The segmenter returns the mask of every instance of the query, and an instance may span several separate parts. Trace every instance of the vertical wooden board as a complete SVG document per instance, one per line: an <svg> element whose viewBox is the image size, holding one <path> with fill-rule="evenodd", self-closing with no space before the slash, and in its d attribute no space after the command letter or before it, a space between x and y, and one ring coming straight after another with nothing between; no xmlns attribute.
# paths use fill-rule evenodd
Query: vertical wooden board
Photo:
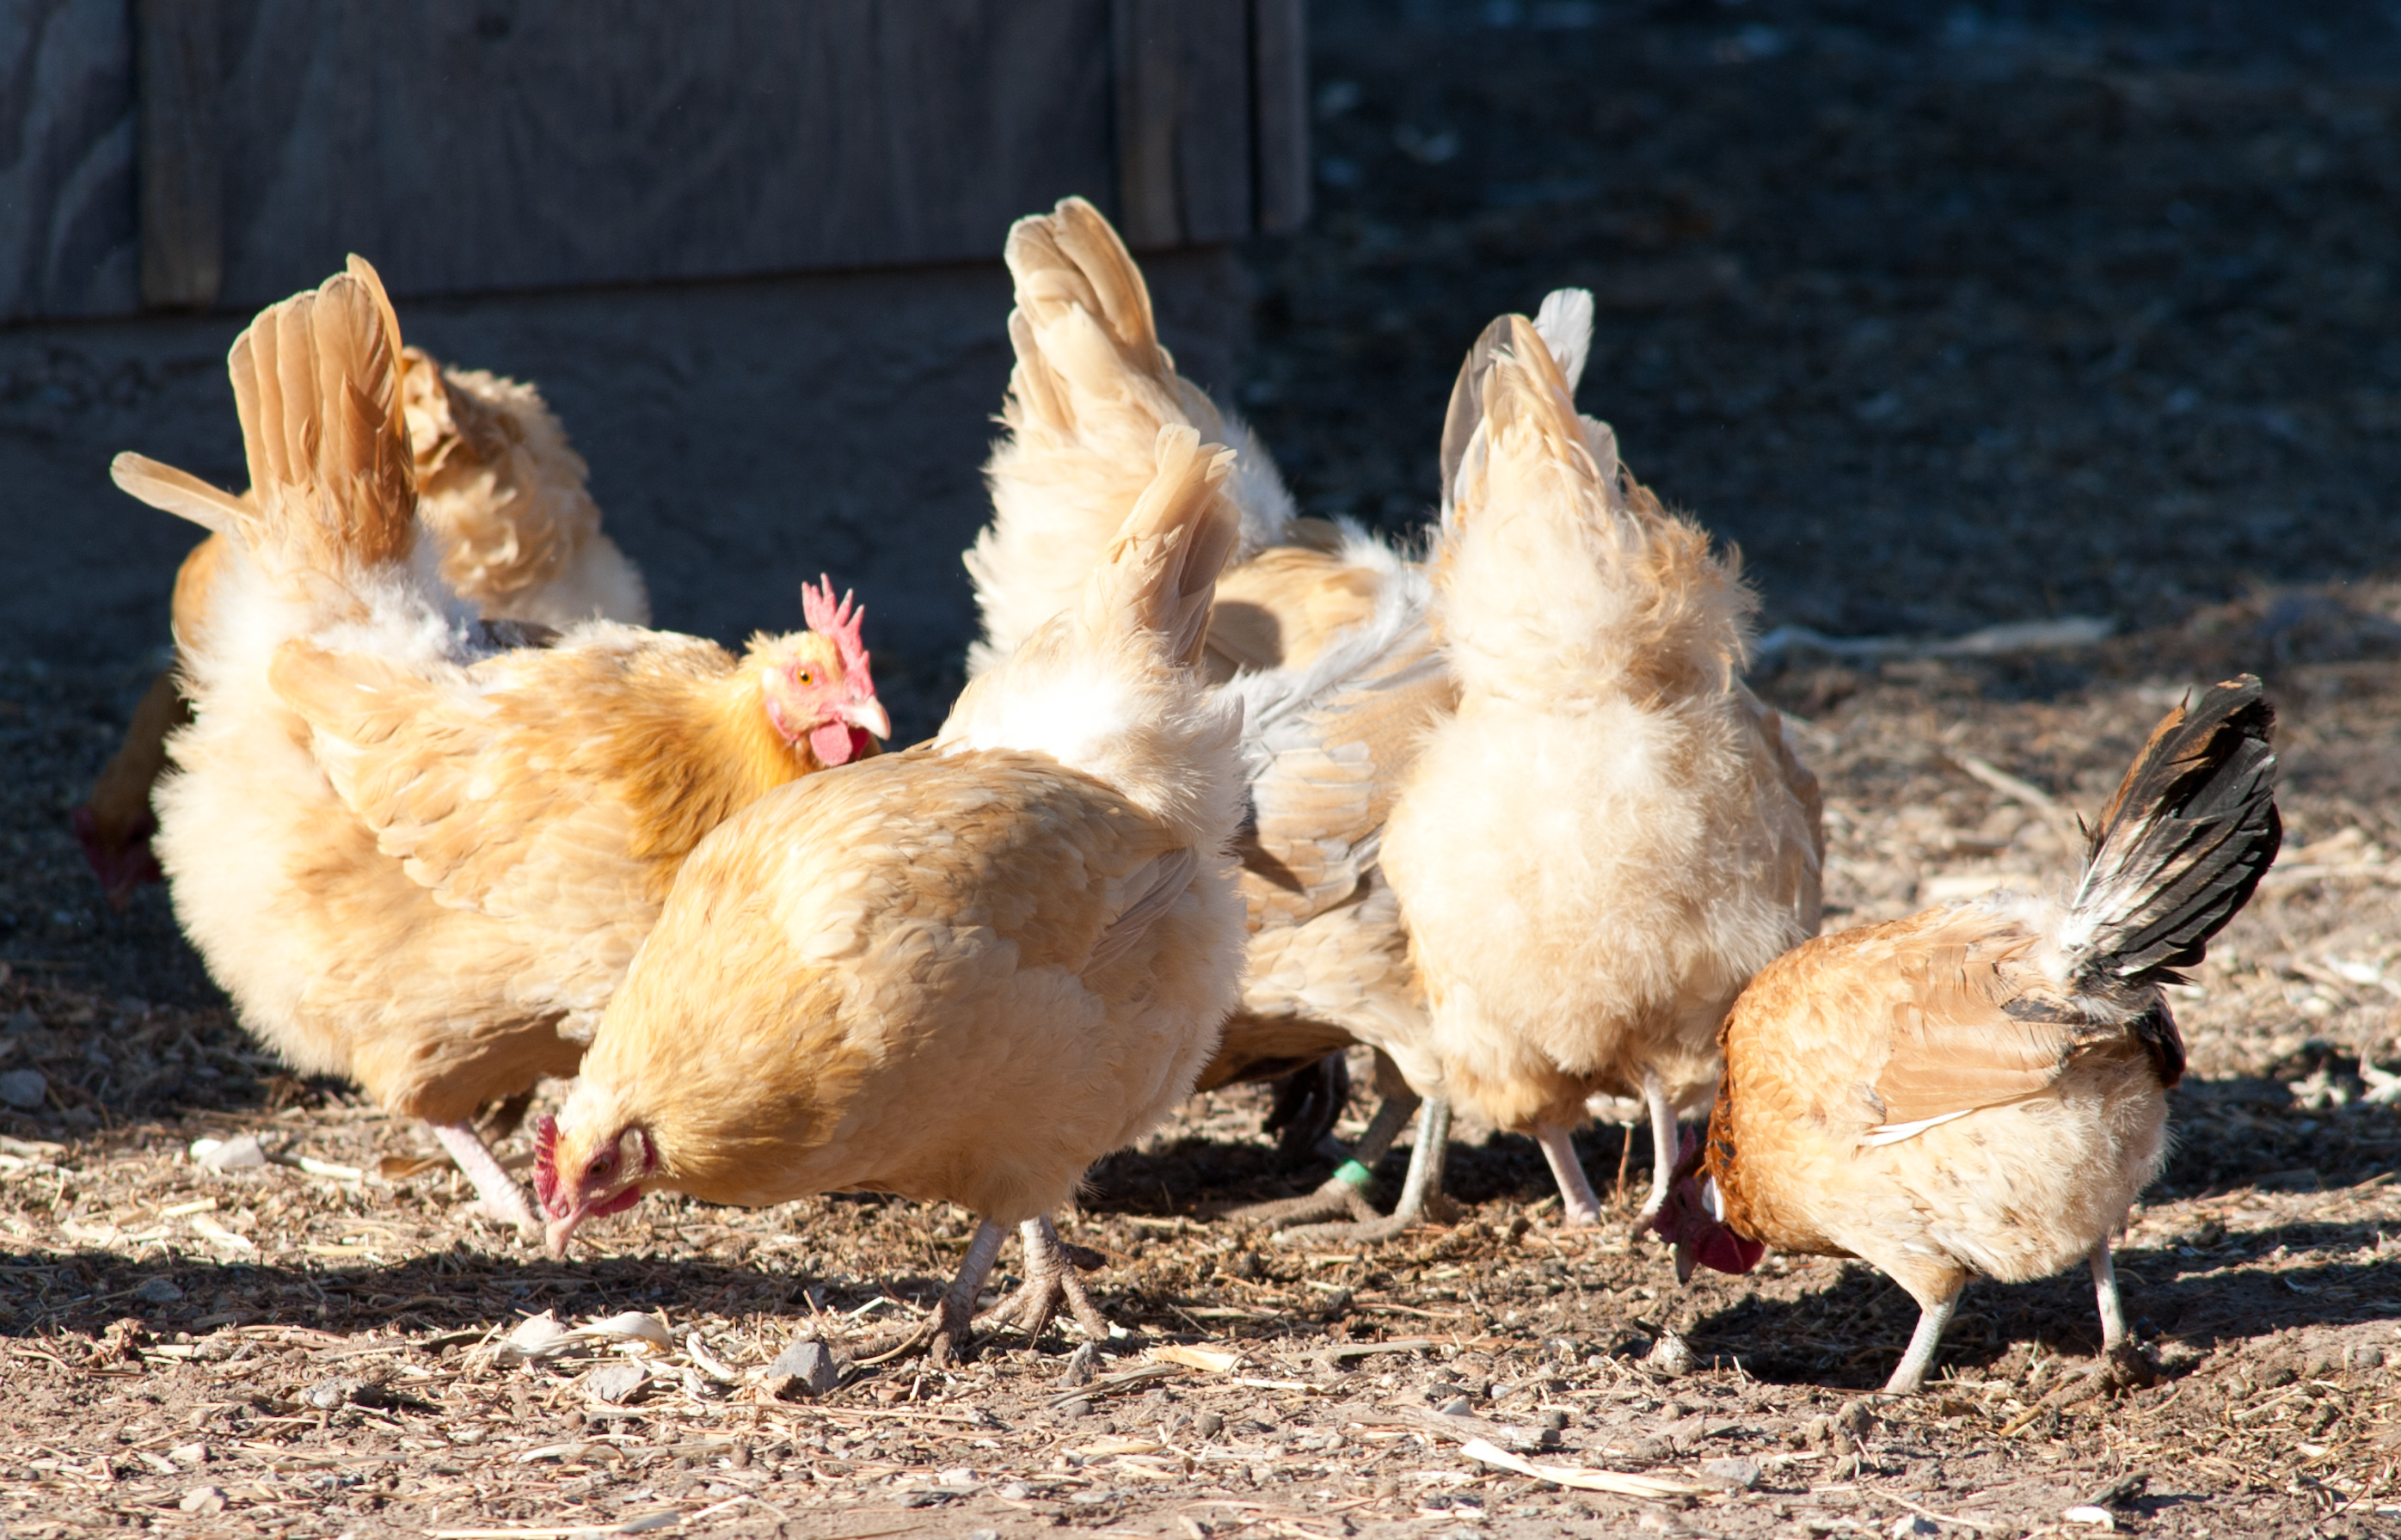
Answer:
<svg viewBox="0 0 2401 1540"><path fill-rule="evenodd" d="M1256 227L1264 233L1283 233L1299 228L1309 217L1311 186L1309 141L1309 107L1305 0L1251 0L1253 144Z"/></svg>
<svg viewBox="0 0 2401 1540"><path fill-rule="evenodd" d="M1110 165L1106 0L828 0L803 7L751 0L664 8L630 0L432 0L408 7L348 6L335 0L226 0L226 299L246 305L272 299L332 272L349 249L369 254L401 294L556 286L970 258L996 254L1010 219L1070 192L1105 192Z"/></svg>
<svg viewBox="0 0 2401 1540"><path fill-rule="evenodd" d="M1251 63L1248 0L1173 0L1181 34L1180 65L1181 103L1176 123L1176 163L1182 239L1188 243L1219 243L1245 239L1253 230Z"/></svg>
<svg viewBox="0 0 2401 1540"><path fill-rule="evenodd" d="M0 0L0 321L117 313L131 310L136 303L135 178L130 35L125 6L96 0Z"/></svg>
<svg viewBox="0 0 2401 1540"><path fill-rule="evenodd" d="M222 186L217 112L222 74L218 56L220 32L213 0L133 0L138 130L140 289L144 305L206 309L217 298L222 272Z"/></svg>

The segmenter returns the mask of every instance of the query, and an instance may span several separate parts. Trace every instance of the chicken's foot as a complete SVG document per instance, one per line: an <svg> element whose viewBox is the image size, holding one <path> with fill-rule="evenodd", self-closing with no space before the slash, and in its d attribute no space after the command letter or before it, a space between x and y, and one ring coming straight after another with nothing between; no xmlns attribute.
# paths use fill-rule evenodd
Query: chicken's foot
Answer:
<svg viewBox="0 0 2401 1540"><path fill-rule="evenodd" d="M1280 1231L1274 1239L1279 1245L1341 1244L1379 1242L1399 1236L1426 1218L1447 1217L1450 1208L1441 1190L1447 1154L1451 1111L1447 1098L1428 1097L1420 1105L1415 1143L1400 1199L1391 1216L1351 1224L1308 1225Z"/></svg>
<svg viewBox="0 0 2401 1540"><path fill-rule="evenodd" d="M1387 1154L1420 1103L1416 1093L1404 1089L1385 1095L1363 1137L1335 1172L1316 1190L1299 1197L1248 1205L1229 1211L1227 1217L1237 1221L1277 1224L1328 1219L1344 1215L1366 1223L1379 1217L1365 1195L1376 1165Z"/></svg>
<svg viewBox="0 0 2401 1540"><path fill-rule="evenodd" d="M522 1188L505 1170L469 1121L455 1123L429 1125L439 1142L473 1185L479 1195L478 1210L489 1217L516 1226L522 1234L538 1237L543 1229Z"/></svg>
<svg viewBox="0 0 2401 1540"><path fill-rule="evenodd" d="M1649 1107L1654 1145L1653 1177L1652 1190L1635 1222L1638 1232L1663 1210L1672 1185L1681 1143L1676 1114L1663 1082L1655 1069L1646 1066L1643 1076L1643 1094Z"/></svg>
<svg viewBox="0 0 2401 1540"><path fill-rule="evenodd" d="M1966 1273L1957 1273L1947 1281L1947 1293L1934 1301L1921 1300L1921 1316L1906 1353L1885 1387L1886 1394L1911 1395L1919 1391L1931 1367L1942 1334L1961 1298L1968 1280Z"/></svg>
<svg viewBox="0 0 2401 1540"><path fill-rule="evenodd" d="M973 1322L974 1331L989 1332L1012 1324L1019 1326L1029 1343L1038 1340L1063 1301L1088 1336L1097 1342L1110 1340L1111 1324L1094 1304L1077 1274L1075 1258L1060 1238L1048 1216L1024 1222L1021 1227L1027 1275L1020 1288Z"/></svg>
<svg viewBox="0 0 2401 1540"><path fill-rule="evenodd" d="M1274 1105L1262 1125L1263 1132L1279 1134L1278 1152L1288 1164L1299 1165L1323 1150L1338 1161L1346 1158L1331 1131L1348 1103L1350 1091L1347 1053L1337 1051L1278 1081Z"/></svg>
<svg viewBox="0 0 2401 1540"><path fill-rule="evenodd" d="M1563 1124L1537 1124L1533 1134L1544 1153L1561 1193L1564 1224L1573 1227L1588 1227L1599 1225L1603 1212L1575 1148L1571 1129Z"/></svg>

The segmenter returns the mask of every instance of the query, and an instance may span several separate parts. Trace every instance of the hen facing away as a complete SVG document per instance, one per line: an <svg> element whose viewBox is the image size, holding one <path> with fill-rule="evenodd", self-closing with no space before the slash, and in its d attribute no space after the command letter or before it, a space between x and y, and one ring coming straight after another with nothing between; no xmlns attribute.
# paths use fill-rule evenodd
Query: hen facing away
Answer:
<svg viewBox="0 0 2401 1540"><path fill-rule="evenodd" d="M438 556L443 580L487 620L517 622L556 629L590 617L647 625L648 601L638 571L600 529L600 513L586 491L586 467L535 388L482 372L446 369L419 349L403 350L402 404L418 497L418 517ZM120 747L70 818L85 856L114 908L122 912L137 887L160 876L150 841L156 828L150 791L166 765L164 738L190 717L172 668L154 681L137 707ZM189 553L177 574L171 613L177 638L195 637L205 619L226 541L213 533Z"/></svg>
<svg viewBox="0 0 2401 1540"><path fill-rule="evenodd" d="M1647 1215L1664 1202L1677 1148L1676 1110L1708 1097L1717 1078L1716 1033L1724 1012L1750 974L1818 928L1821 840L1816 783L1783 743L1780 722L1739 684L1753 599L1699 528L1669 514L1620 466L1611 429L1577 414L1571 392L1589 346L1590 296L1564 290L1546 300L1540 321L1506 316L1489 328L1463 367L1444 440L1446 506L1432 565L1434 627L1461 694L1404 777L1384 837L1383 861L1407 921L1443 1082L1502 1128L1533 1134L1549 1159L1571 1223L1598 1223L1601 1213L1571 1137L1595 1092L1641 1094L1651 1108L1659 1153Z"/></svg>
<svg viewBox="0 0 2401 1540"><path fill-rule="evenodd" d="M184 677L195 718L167 741L173 768L158 788L158 848L179 919L248 1027L301 1070L352 1078L392 1112L427 1121L497 1216L535 1226L532 1210L467 1121L479 1107L573 1070L600 1011L653 920L683 857L715 824L776 785L869 751L886 729L852 608L813 592L810 632L755 639L741 659L704 640L593 620L569 627L550 648L501 648L418 560L414 477L402 414L398 330L371 268L354 258L350 271L261 314L229 355L254 488L243 499L139 457L119 457L120 485L225 537L205 625L184 639Z"/></svg>
<svg viewBox="0 0 2401 1540"><path fill-rule="evenodd" d="M541 1135L538 1181L556 1256L581 1224L660 1189L755 1206L829 1190L863 1189L962 1203L981 1218L966 1259L927 1331L938 1362L963 1349L1006 1226L1019 1226L1028 1252L1025 1286L992 1316L1037 1336L1063 1300L1096 1338L1108 1329L1066 1262L1050 1218L1095 1159L1146 1134L1188 1093L1238 990L1243 926L1227 851L1242 812L1238 708L1196 678L1213 583L1236 535L1221 488L1232 461L1183 427L1158 434L1157 469L1074 609L1053 618L967 687L935 741L772 792L709 835L686 863L658 925L604 1017L575 1093Z"/></svg>
<svg viewBox="0 0 2401 1540"><path fill-rule="evenodd" d="M1886 1390L1903 1395L1922 1386L1946 1323L1971 1275L2026 1282L2088 1259L2097 1292L2106 1353L2130 1351L2107 1241L2165 1159L2166 1093L2184 1070L2184 1047L2160 986L2204 957L2207 942L2245 902L2279 848L2271 713L2255 677L2218 685L2161 722L2092 835L2086 874L2069 901L2004 894L1818 939L1761 971L1735 1006L1724 1029L1725 1073L1704 1146L1691 1153L1657 1228L1675 1244L1680 1278L1698 1264L1735 1273L1754 1267L1765 1248L1863 1258L1899 1282L1922 1306L1918 1327Z"/></svg>
<svg viewBox="0 0 2401 1540"><path fill-rule="evenodd" d="M1385 1107L1344 1175L1280 1217L1367 1212L1359 1187L1417 1104L1409 1085L1434 1086L1433 1062L1419 1050L1425 1024L1396 902L1379 868L1379 842L1394 785L1428 725L1450 707L1453 692L1425 624L1426 584L1414 563L1359 531L1298 517L1264 448L1177 370L1158 337L1144 277L1107 222L1082 199L1068 199L1050 214L1019 221L1006 245L1018 299L1009 324L1017 360L1002 418L1008 429L987 465L995 516L966 557L986 628L971 666L996 667L1034 625L1071 605L1113 533L1123 500L1155 474L1160 429L1181 426L1236 447L1228 492L1240 511L1240 542L1219 585L1202 663L1210 678L1244 704L1244 755L1251 813L1237 846L1251 942L1243 997L1200 1086L1285 1075L1359 1042L1379 1048ZM1339 1103L1320 1093L1313 1111L1328 1126Z"/></svg>

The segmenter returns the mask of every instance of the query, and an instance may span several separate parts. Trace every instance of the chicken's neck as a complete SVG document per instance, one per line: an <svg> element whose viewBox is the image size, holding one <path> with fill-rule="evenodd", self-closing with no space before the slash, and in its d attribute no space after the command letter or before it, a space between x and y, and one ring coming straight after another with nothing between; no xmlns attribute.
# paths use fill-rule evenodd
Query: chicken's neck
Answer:
<svg viewBox="0 0 2401 1540"><path fill-rule="evenodd" d="M818 767L805 746L789 743L775 731L765 708L761 687L765 663L754 655L720 677L689 680L638 704L614 725L620 748L626 757L629 793L638 819L633 841L634 855L660 866L656 886L661 897L684 856L721 822L767 792Z"/></svg>

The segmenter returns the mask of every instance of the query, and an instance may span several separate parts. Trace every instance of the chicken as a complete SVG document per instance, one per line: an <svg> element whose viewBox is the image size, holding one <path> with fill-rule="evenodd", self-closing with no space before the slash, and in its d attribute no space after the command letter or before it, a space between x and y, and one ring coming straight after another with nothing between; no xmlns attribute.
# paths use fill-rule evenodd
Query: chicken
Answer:
<svg viewBox="0 0 2401 1540"><path fill-rule="evenodd" d="M237 340L229 360L254 487L242 499L133 454L117 458L118 485L226 538L205 626L185 638L184 680L196 714L166 745L174 767L158 787L158 850L179 919L248 1026L302 1071L350 1077L391 1112L426 1121L497 1216L536 1227L531 1209L468 1121L477 1108L574 1070L594 1024L654 919L683 858L715 824L777 785L868 752L889 727L875 696L857 609L826 587L804 596L812 631L754 639L741 659L705 640L594 620L571 626L548 648L500 648L415 561L414 477L402 413L398 331L371 268L354 257L349 272L267 311Z"/></svg>
<svg viewBox="0 0 2401 1540"><path fill-rule="evenodd" d="M719 1203L762 1206L828 1190L873 1190L967 1205L981 1222L926 1336L938 1362L968 1344L975 1301L1008 1226L1020 1227L1027 1253L1025 1286L989 1318L1037 1337L1063 1301L1095 1338L1109 1330L1069 1265L1048 1215L1072 1197L1090 1162L1149 1132L1187 1093L1236 997L1244 931L1228 849L1242 814L1238 708L1196 677L1213 584L1237 533L1221 488L1233 459L1177 425L1158 433L1157 467L1074 609L1055 616L968 685L935 741L774 791L722 824L689 858L652 935L604 1017L574 1093L540 1132L537 1181L556 1257L583 1222L663 1189Z"/></svg>
<svg viewBox="0 0 2401 1540"><path fill-rule="evenodd" d="M1211 678L1245 703L1245 753L1252 814L1238 847L1251 941L1245 994L1200 1088L1291 1073L1359 1042L1378 1047L1384 1106L1353 1158L1310 1199L1253 1217L1290 1218L1362 1210L1360 1187L1418 1103L1411 1086L1436 1087L1434 1064L1416 1049L1426 1027L1397 905L1379 869L1378 843L1393 787L1428 725L1449 708L1454 692L1426 628L1424 575L1392 547L1354 529L1297 517L1273 465L1253 435L1179 374L1158 338L1144 279L1114 230L1086 201L1067 199L1050 214L1019 221L1005 248L1019 301L1008 324L1018 360L1002 416L1008 430L988 464L995 516L966 557L986 628L970 667L995 667L1033 626L1075 602L1130 493L1154 474L1153 447L1162 426L1183 426L1237 449L1229 492L1241 514L1240 543L1219 584L1203 662ZM1322 1079L1290 1145L1310 1148L1340 1104Z"/></svg>
<svg viewBox="0 0 2401 1540"><path fill-rule="evenodd" d="M1898 1281L1921 1305L1921 1320L1886 1392L1911 1394L1924 1384L1944 1327L1971 1275L2030 1281L2087 1259L2095 1286L2106 1353L2131 1351L2107 1241L2165 1159L2166 1093L2184 1070L2184 1045L2161 992L2246 901L2279 847L2271 710L2248 675L2168 714L2136 760L2091 837L2087 871L2070 901L2000 894L1816 940L1761 971L1736 1003L1724 1027L1724 1076L1704 1144L1690 1152L1657 1230L1674 1244L1680 1279L1697 1264L1737 1274L1756 1265L1766 1248L1862 1258Z"/></svg>
<svg viewBox="0 0 2401 1540"><path fill-rule="evenodd" d="M1708 1096L1717 1078L1716 1030L1749 975L1817 928L1820 848L1817 786L1783 744L1779 722L1738 683L1753 599L1699 528L1670 515L1621 468L1608 426L1578 417L1571 393L1589 343L1590 296L1566 290L1548 298L1539 323L1509 315L1489 327L1462 371L1444 444L1446 509L1433 558L1434 622L1461 694L1457 710L1436 725L1402 781L1385 832L1382 861L1406 917L1444 1084L1502 1128L1533 1134L1549 1160L1570 1224L1597 1224L1601 1212L1571 1138L1595 1092L1640 1093L1649 1104L1660 1150L1648 1213L1664 1202L1676 1154L1675 1112Z"/></svg>
<svg viewBox="0 0 2401 1540"><path fill-rule="evenodd" d="M441 551L442 578L486 618L559 628L588 617L647 625L648 600L638 570L599 529L600 516L585 488L586 468L535 388L485 373L446 369L421 350L404 349L403 402L418 495L418 517ZM75 832L113 908L122 913L137 887L161 875L149 842L157 827L149 794L166 763L164 739L190 718L171 669L153 681L134 712L120 748L70 817ZM172 613L175 636L192 638L205 620L213 576L222 563L226 542L211 534L187 556L177 574Z"/></svg>

